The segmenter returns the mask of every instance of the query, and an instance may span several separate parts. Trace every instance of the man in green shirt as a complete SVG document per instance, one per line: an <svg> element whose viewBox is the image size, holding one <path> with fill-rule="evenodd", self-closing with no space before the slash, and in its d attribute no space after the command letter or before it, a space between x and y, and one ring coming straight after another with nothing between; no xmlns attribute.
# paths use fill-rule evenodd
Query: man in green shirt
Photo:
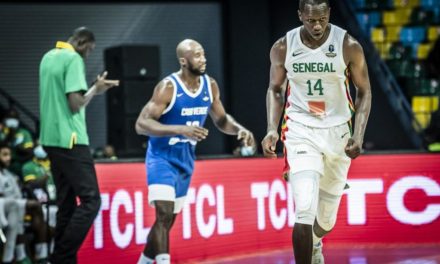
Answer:
<svg viewBox="0 0 440 264"><path fill-rule="evenodd" d="M106 80L107 72L97 77L96 82L88 89L86 80L84 61L95 47L95 38L93 32L83 26L75 30L66 43L58 41L55 48L49 51L44 55L40 64L40 116L41 120L40 135L40 142L48 154L57 191L58 214L54 237L55 243L54 251L50 259L51 264L66 264L77 263L77 253L100 208L100 197L94 164L90 151L85 119L85 107L95 95L103 93L112 87L119 85L119 80ZM79 206L76 201L77 196L80 200Z"/></svg>

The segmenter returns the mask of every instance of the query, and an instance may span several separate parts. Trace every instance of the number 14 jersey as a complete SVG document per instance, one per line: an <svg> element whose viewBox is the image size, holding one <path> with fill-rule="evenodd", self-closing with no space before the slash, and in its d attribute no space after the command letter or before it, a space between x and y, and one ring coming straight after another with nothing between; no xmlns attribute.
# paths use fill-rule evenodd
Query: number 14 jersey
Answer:
<svg viewBox="0 0 440 264"><path fill-rule="evenodd" d="M344 60L343 51L343 44L346 31L334 25L329 24L330 32L326 41L318 48L312 49L303 44L300 34L301 26L290 31L286 35L286 41L287 45L285 65L288 80L287 87L286 119L301 123L308 126L315 127L324 128L336 126L345 123L349 121L354 111L352 100L349 93L348 70Z"/></svg>

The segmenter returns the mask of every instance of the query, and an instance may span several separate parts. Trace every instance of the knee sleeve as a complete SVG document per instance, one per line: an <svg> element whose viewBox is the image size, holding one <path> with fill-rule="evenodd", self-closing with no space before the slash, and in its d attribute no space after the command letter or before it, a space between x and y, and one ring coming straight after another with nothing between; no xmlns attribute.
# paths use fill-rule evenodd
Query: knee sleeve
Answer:
<svg viewBox="0 0 440 264"><path fill-rule="evenodd" d="M294 197L295 211L295 222L303 224L313 225L315 219L318 201L319 185L318 183L320 175L317 171L303 171L289 175L292 191Z"/></svg>
<svg viewBox="0 0 440 264"><path fill-rule="evenodd" d="M321 190L319 193L318 207L316 220L318 224L322 229L326 231L330 231L334 226L336 222L337 215L340 202L342 195L333 195L328 193Z"/></svg>

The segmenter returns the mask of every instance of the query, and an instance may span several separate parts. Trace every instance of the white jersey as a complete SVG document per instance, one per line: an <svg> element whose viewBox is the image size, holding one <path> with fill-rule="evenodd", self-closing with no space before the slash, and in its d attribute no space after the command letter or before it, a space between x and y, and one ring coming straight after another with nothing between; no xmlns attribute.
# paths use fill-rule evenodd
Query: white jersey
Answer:
<svg viewBox="0 0 440 264"><path fill-rule="evenodd" d="M325 128L336 126L350 121L354 110L349 91L348 74L347 67L344 60L343 53L343 43L346 31L334 25L330 24L330 32L326 41L318 48L312 49L303 44L300 35L300 27L293 29L286 34L286 41L287 45L285 67L287 72L288 86L286 110L286 118L312 127Z"/></svg>

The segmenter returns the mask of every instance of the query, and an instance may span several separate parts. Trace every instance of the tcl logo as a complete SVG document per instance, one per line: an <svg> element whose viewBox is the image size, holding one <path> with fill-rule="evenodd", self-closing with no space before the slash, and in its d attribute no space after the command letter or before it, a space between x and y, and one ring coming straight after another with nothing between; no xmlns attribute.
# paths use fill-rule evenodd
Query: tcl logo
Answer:
<svg viewBox="0 0 440 264"><path fill-rule="evenodd" d="M404 199L408 191L416 189L422 190L428 197L440 196L440 187L438 183L431 178L424 176L404 176L391 184L386 194L386 206L389 213L395 220L403 224L414 225L420 225L432 223L440 216L440 203L429 204L426 199L417 202L426 206L423 211L412 211L405 206ZM274 229L278 230L286 227L286 223L291 228L294 224L294 205L290 185L285 183L278 179L271 182L259 182L251 184L251 192L252 198L256 200L257 212L258 230L266 230L266 218L268 218ZM383 197L384 191L384 180L380 178L374 178L370 179L359 179L347 180L350 188L345 191L347 202L347 216L349 225L365 225L367 217L367 199L379 194ZM285 208L280 207L277 201L287 201Z"/></svg>
<svg viewBox="0 0 440 264"><path fill-rule="evenodd" d="M425 209L417 212L409 210L405 205L404 200L405 195L411 190L418 189L422 190L428 197L440 196L440 186L434 179L424 176L405 176L394 182L389 188L386 194L386 204L388 212L394 219L403 224L418 225L428 224L436 220L440 215L440 203L436 203L430 204L425 201L420 201L420 203L426 203ZM384 183L383 179L378 178L376 179L363 179L349 180L350 189L346 190L348 215L348 223L352 225L362 225L366 224L366 220L367 212L366 208L367 202L367 196L377 194L382 194L384 191Z"/></svg>

